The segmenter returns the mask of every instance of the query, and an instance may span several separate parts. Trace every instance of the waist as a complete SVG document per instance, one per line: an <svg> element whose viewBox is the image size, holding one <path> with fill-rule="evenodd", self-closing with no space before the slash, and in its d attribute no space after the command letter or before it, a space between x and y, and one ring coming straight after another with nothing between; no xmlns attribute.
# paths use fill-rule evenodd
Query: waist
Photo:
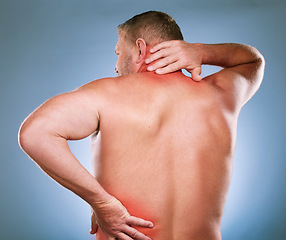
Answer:
<svg viewBox="0 0 286 240"><path fill-rule="evenodd" d="M169 179L165 181L156 176L152 179L149 174L148 179L141 179L139 173L137 179L129 179L123 182L117 181L113 178L109 179L102 178L98 178L101 185L112 195L119 199L129 212L133 216L139 217L154 222L154 229L134 227L154 240L172 240L211 239L215 240L219 239L220 224L222 215L223 202L218 203L216 196L210 196L208 190L204 191L192 181L179 188L174 187L174 179ZM206 233L215 237L210 238L206 237ZM97 240L104 239L100 234Z"/></svg>
<svg viewBox="0 0 286 240"><path fill-rule="evenodd" d="M146 154L138 154L131 157L128 153L123 157L113 152L102 152L97 160L95 177L106 191L121 201L131 215L152 221L155 226L153 229L138 228L138 230L155 240L213 239L215 240L219 239L220 224L225 200L230 180L231 170L231 165L229 159L219 156L211 158L198 154L181 157L177 156L172 159L167 156L159 158L146 158ZM198 238L205 235L206 233L217 237L212 237Z"/></svg>

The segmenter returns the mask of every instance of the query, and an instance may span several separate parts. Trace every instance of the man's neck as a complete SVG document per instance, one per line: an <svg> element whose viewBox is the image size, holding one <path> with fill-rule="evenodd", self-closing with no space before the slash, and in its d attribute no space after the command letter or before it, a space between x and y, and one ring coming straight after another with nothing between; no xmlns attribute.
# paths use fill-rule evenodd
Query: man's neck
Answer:
<svg viewBox="0 0 286 240"><path fill-rule="evenodd" d="M148 65L144 63L145 64L142 64L138 71L138 73L149 72L147 69L149 65Z"/></svg>

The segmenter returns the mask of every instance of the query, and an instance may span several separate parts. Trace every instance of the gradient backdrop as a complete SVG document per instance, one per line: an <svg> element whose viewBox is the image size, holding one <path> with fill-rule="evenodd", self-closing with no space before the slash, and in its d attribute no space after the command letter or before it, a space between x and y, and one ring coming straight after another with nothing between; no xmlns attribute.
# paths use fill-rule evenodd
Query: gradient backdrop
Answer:
<svg viewBox="0 0 286 240"><path fill-rule="evenodd" d="M286 47L286 1L264 0L182 0L166 1L162 0L130 1L107 0L103 1L89 0L0 0L0 105L1 109L0 170L0 239L7 240L67 240L96 239L89 235L89 225L90 211L88 205L75 195L54 182L35 165L20 149L17 142L17 133L21 123L28 114L47 99L55 95L72 90L85 83L103 77L116 76L114 71L116 60L114 49L117 39L116 26L136 14L149 10L158 10L165 11L175 18L182 29L185 39L190 42L216 43L225 42L238 42L253 45L261 51L266 60L266 69L263 84L258 92L243 109L239 118L237 141L232 182L227 201L222 226L223 240L286 240L286 189L285 185L286 153L285 101L286 97L285 65ZM89 139L70 143L73 152L87 169L90 169L90 158ZM203 77L217 69L213 67L204 67Z"/></svg>

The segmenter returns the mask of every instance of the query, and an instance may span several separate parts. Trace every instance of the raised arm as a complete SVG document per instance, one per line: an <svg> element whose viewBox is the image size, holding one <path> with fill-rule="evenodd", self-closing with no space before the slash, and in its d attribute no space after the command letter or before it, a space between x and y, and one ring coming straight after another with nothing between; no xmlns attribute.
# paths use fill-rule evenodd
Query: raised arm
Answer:
<svg viewBox="0 0 286 240"><path fill-rule="evenodd" d="M107 193L96 180L79 162L71 152L68 145L67 140L77 140L85 138L98 129L99 123L99 114L96 106L100 101L94 88L95 82L86 85L75 91L57 96L47 101L37 109L25 120L20 129L19 134L19 142L23 150L51 177L59 183L73 192L90 204L93 210L93 216L92 229L91 233L96 233L97 224L108 237L116 237L120 239L131 239L129 236L137 235L138 239L146 240L150 239L129 225L138 225L144 227L150 227L153 223L138 218L132 217L117 199Z"/></svg>
<svg viewBox="0 0 286 240"><path fill-rule="evenodd" d="M152 55L146 61L146 63L151 63L156 60L161 59L149 67L148 70L155 71L159 74L163 74L179 70L180 69L185 69L191 73L193 80L200 81L201 66L202 64L219 66L224 69L212 75L206 77L204 80L208 80L223 90L229 95L237 98L232 100L237 105L241 106L247 102L256 91L260 85L263 77L264 69L264 59L257 49L247 45L233 43L217 44L193 44L182 41L168 41L166 42L162 42L151 49Z"/></svg>

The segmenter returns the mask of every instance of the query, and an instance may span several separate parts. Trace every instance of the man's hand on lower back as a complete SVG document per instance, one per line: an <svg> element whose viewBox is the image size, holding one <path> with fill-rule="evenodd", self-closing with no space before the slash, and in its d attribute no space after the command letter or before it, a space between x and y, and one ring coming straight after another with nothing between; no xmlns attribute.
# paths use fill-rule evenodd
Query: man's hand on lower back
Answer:
<svg viewBox="0 0 286 240"><path fill-rule="evenodd" d="M92 210L91 223L91 229L90 233L94 235L97 231L98 226L105 235L106 235L107 239L116 239L129 240L133 239L142 240L149 240L151 239L131 226L137 226L149 228L153 228L153 223L130 215L126 209L121 203L120 201L113 197L109 201L105 202L101 202L92 207L93 211Z"/></svg>
<svg viewBox="0 0 286 240"><path fill-rule="evenodd" d="M151 64L148 68L149 71L154 71L158 74L164 74L174 72L181 69L185 69L192 74L192 79L196 81L201 81L201 70L202 58L200 54L199 48L197 44L193 44L180 40L173 40L171 41L167 41L160 43L155 46L150 50L151 56L145 60L146 64ZM157 60L159 60L153 64L151 63Z"/></svg>

